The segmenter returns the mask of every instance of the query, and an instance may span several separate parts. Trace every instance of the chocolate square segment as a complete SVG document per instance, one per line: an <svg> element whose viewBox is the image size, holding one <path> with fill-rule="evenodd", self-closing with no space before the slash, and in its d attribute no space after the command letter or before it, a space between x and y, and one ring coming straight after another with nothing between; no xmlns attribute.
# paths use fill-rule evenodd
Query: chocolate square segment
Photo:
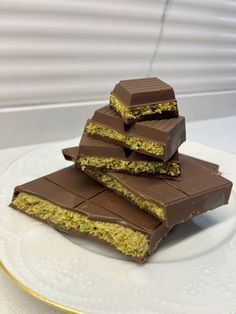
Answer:
<svg viewBox="0 0 236 314"><path fill-rule="evenodd" d="M154 119L158 118L159 119L179 116L178 115L177 102L173 88L158 78L153 77L147 78L127 80L123 80L116 84L114 89L111 93L110 104L122 117L126 123L133 123L138 121Z"/></svg>
<svg viewBox="0 0 236 314"><path fill-rule="evenodd" d="M73 167L69 167L62 170L53 173L46 176L46 179L52 182L66 190L87 200L91 198L105 190L106 189L93 180L90 179L86 174L82 173L80 175L78 180L78 174L74 171Z"/></svg>
<svg viewBox="0 0 236 314"><path fill-rule="evenodd" d="M79 145L77 148L78 157L81 156L91 156L108 157L115 156L119 158L125 158L126 156L126 148L110 143L103 141L99 140L88 135L87 132L83 132Z"/></svg>
<svg viewBox="0 0 236 314"><path fill-rule="evenodd" d="M115 87L112 93L116 96L128 106L136 106L148 104L153 104L163 102L172 101L176 101L174 91L172 87L163 81L156 77L147 78L126 80L121 80Z"/></svg>
<svg viewBox="0 0 236 314"><path fill-rule="evenodd" d="M43 177L38 179L16 187L14 193L14 198L15 196L16 198L19 193L23 192L31 194L35 194L40 197L42 197L46 200L49 201L53 201L57 205L61 206L65 208L74 208L81 204L86 200L82 197L77 194L79 193L73 193L66 189L50 181L45 177Z"/></svg>

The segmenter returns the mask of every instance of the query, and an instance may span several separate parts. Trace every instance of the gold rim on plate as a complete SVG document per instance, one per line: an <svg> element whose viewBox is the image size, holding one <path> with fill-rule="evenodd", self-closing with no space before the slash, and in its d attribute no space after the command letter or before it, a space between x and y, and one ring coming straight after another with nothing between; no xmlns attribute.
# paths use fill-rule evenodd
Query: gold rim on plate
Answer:
<svg viewBox="0 0 236 314"><path fill-rule="evenodd" d="M43 302L53 307L61 310L67 313L74 314L86 314L86 313L70 308L67 307L57 303L43 296L30 288L23 283L12 274L3 263L0 259L0 268L12 279L14 283L29 294Z"/></svg>

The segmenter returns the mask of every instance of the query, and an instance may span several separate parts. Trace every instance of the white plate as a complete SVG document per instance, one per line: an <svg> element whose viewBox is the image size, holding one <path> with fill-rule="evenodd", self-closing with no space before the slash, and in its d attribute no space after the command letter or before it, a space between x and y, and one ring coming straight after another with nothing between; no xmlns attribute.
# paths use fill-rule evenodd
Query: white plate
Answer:
<svg viewBox="0 0 236 314"><path fill-rule="evenodd" d="M10 202L14 186L54 171L71 164L63 160L60 151L62 147L76 145L77 140L44 146L20 158L9 167L2 176L0 182L1 191L0 196L0 254L2 266L22 288L39 298L62 309L66 309L72 313L78 313L83 312L91 314L99 313L114 314L122 313L153 314L236 314L236 200L235 189L233 189L229 204L178 226L172 234L166 238L157 253L144 265L138 265L130 261L102 246L85 239L77 239L63 235L49 227L7 207ZM235 182L236 176L236 156L212 149L192 142L187 142L182 147L181 151L203 159L218 163L224 176Z"/></svg>

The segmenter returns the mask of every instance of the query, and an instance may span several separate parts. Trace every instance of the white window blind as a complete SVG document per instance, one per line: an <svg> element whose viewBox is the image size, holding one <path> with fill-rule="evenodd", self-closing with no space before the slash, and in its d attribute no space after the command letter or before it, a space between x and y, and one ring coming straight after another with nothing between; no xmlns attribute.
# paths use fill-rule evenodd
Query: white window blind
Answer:
<svg viewBox="0 0 236 314"><path fill-rule="evenodd" d="M152 76L156 75L166 80L173 85L177 93L235 90L236 81L236 1L221 0L207 1L179 0L174 1L146 0L85 0L0 0L0 87L0 105L5 106L100 100L106 99L115 82L125 78Z"/></svg>
<svg viewBox="0 0 236 314"><path fill-rule="evenodd" d="M170 81L179 93L200 92L234 90L236 86L236 1L202 0L198 1L188 0L176 0L171 3L167 11L167 17L162 38L154 65L152 74L160 74L162 78Z"/></svg>

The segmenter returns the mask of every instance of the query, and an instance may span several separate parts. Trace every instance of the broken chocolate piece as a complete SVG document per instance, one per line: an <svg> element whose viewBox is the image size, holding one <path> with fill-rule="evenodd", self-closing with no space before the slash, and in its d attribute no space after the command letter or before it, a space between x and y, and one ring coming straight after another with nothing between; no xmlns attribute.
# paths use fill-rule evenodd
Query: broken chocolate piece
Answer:
<svg viewBox="0 0 236 314"><path fill-rule="evenodd" d="M205 168L218 174L219 174L219 165L218 165L214 163L196 158L191 156L191 160L204 168ZM77 157L78 151L79 146L74 146L76 147L72 147L64 148L62 151L63 154L65 159L71 161L75 161ZM178 155L178 162L179 160L179 153ZM188 155L181 154L181 155L186 156ZM142 156L141 153L140 155Z"/></svg>
<svg viewBox="0 0 236 314"><path fill-rule="evenodd" d="M101 169L138 175L146 175L148 176L153 175L157 177L175 177L180 175L180 165L178 159L178 153L176 152L174 156L170 160L166 162L151 156L140 154L127 148L121 147L111 143L107 143L97 139L93 138L84 132L81 139L76 159L76 165L83 170L87 168L90 169Z"/></svg>
<svg viewBox="0 0 236 314"><path fill-rule="evenodd" d="M166 227L157 219L128 202L113 192L108 190L79 170L73 167L69 167L16 187L14 193L12 202L10 206L61 231L71 234L93 238L111 246L116 249L121 253L128 256L137 262L145 262L151 254L153 254L159 243L164 237L170 229Z"/></svg>
<svg viewBox="0 0 236 314"><path fill-rule="evenodd" d="M139 122L138 122L128 128L118 114L112 110L108 105L103 108L96 110L92 119L87 121L86 132L90 135L98 138L138 152L158 158L164 161L168 161L174 154L178 148L186 139L185 126L185 118L180 116L177 118Z"/></svg>
<svg viewBox="0 0 236 314"><path fill-rule="evenodd" d="M110 96L110 105L122 118L127 124L133 123L139 121L167 118L176 117L178 116L177 101L176 102L174 91L172 87L159 79L155 77L148 78L125 80L120 81L115 87Z"/></svg>

